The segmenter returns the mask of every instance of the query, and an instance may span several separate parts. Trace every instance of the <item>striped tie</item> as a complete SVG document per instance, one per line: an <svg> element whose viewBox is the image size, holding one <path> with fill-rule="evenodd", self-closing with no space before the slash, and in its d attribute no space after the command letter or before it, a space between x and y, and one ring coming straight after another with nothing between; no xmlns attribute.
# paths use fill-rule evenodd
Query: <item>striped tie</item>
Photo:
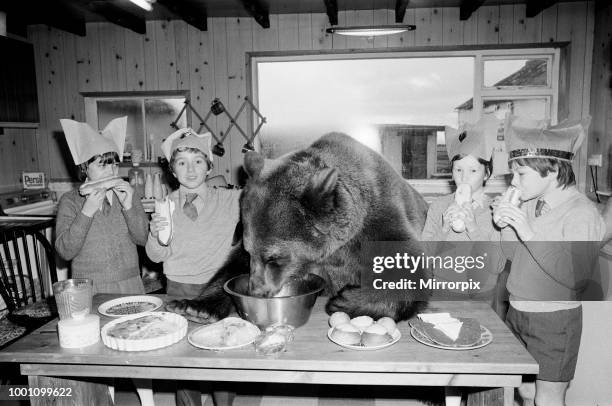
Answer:
<svg viewBox="0 0 612 406"><path fill-rule="evenodd" d="M535 216L538 217L542 215L547 213L550 209L549 205L542 199L541 199L537 201L535 211Z"/></svg>

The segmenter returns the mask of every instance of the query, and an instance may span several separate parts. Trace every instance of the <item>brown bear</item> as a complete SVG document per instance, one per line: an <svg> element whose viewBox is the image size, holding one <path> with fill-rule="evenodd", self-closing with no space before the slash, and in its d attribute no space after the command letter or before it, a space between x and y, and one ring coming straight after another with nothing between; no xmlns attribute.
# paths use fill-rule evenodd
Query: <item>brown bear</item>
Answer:
<svg viewBox="0 0 612 406"><path fill-rule="evenodd" d="M245 157L244 167L249 177L240 199L242 232L242 242L236 246L226 262L195 299L170 302L166 308L198 322L208 323L226 317L232 309L231 299L223 292L223 284L233 276L250 272L250 288L253 295L268 297L274 296L286 282L310 273L320 274L327 282L327 291L331 297L326 306L327 312L344 311L351 316L368 315L376 318L388 315L396 320L408 319L420 306L421 302L410 296L401 301L360 288L360 272L367 271L358 259L364 243L371 241L401 241L406 253L421 254L422 248L419 239L425 220L427 205L422 197L377 153L344 134L332 133L324 136L307 148L273 160L264 160L260 154L250 152ZM425 271L418 270L417 277Z"/></svg>

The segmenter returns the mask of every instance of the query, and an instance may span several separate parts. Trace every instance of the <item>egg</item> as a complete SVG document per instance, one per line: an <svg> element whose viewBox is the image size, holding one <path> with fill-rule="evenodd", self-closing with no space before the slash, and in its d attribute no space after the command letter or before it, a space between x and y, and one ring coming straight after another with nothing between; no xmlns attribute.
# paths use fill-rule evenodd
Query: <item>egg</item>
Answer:
<svg viewBox="0 0 612 406"><path fill-rule="evenodd" d="M363 331L365 330L374 323L374 321L371 317L367 316L359 316L350 320L350 323L354 326L358 328L359 330Z"/></svg>
<svg viewBox="0 0 612 406"><path fill-rule="evenodd" d="M388 317L384 317L377 320L376 323L385 327L387 331L390 335L394 335L393 334L397 328L397 326L395 322L392 318Z"/></svg>
<svg viewBox="0 0 612 406"><path fill-rule="evenodd" d="M366 329L362 334L361 341L364 346L376 346L388 343L393 339L382 324L373 324Z"/></svg>
<svg viewBox="0 0 612 406"><path fill-rule="evenodd" d="M334 312L330 317L328 322L329 322L330 327L334 327L341 324L349 323L350 322L350 318L347 313L341 312Z"/></svg>
<svg viewBox="0 0 612 406"><path fill-rule="evenodd" d="M341 344L346 345L360 345L361 337L359 329L349 323L343 323L345 324L340 324L334 327L330 335L333 340Z"/></svg>

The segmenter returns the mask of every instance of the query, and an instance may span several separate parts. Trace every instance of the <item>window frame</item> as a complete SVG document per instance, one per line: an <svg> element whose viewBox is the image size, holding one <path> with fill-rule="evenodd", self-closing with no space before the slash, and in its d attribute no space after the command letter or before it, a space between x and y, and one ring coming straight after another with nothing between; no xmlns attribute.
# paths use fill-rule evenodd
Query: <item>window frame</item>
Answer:
<svg viewBox="0 0 612 406"><path fill-rule="evenodd" d="M80 94L84 97L85 112L86 122L95 129L99 129L97 106L97 101L112 100L138 100L141 102L142 122L142 128L146 130L145 100L154 99L181 99L190 100L190 93L187 89L172 91L150 91L116 92L84 92ZM147 147L149 144L146 133L142 133L143 147L143 162L154 162L155 157L149 156L153 152ZM186 115L187 125L191 127L191 112L187 108L184 112ZM168 133L172 129L168 125Z"/></svg>
<svg viewBox="0 0 612 406"><path fill-rule="evenodd" d="M533 98L549 98L548 113L551 124L556 124L558 119L560 66L561 51L563 44L551 43L540 47L531 45L504 47L461 47L450 49L439 48L408 50L402 49L326 50L293 52L289 51L253 52L247 53L247 93L255 105L259 105L258 70L258 63L327 60L411 58L446 57L474 57L474 74L473 107L474 121L478 121L483 113L483 100L502 98L507 100ZM484 83L484 62L494 60L522 59L530 58L547 59L547 70L548 74L546 86L504 87L500 88L486 87ZM445 179L404 179L421 193L429 194L452 193L454 181ZM505 179L496 178L488 181L486 187L487 193L502 193L508 185ZM255 116L248 120L248 126L255 126ZM258 136L255 145L257 151L261 150Z"/></svg>

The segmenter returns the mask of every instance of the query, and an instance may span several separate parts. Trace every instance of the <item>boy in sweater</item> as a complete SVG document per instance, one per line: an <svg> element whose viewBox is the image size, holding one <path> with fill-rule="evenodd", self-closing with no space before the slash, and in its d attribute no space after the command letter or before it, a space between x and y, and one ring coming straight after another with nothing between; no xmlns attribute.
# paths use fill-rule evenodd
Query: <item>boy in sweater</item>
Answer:
<svg viewBox="0 0 612 406"><path fill-rule="evenodd" d="M524 383L518 391L526 404L553 406L565 404L565 394L569 383L574 377L582 327L582 310L580 297L597 259L599 244L605 232L605 225L594 204L576 189L571 160L585 137L584 123L564 124L550 129L528 129L514 126L515 117L509 116L506 128L506 143L513 176L511 184L521 190L522 206L518 208L508 203L500 203L495 212L509 225L502 233L504 240L518 239L511 257L512 264L507 286L510 296L510 307L505 321L539 364L540 370L535 383Z"/></svg>
<svg viewBox="0 0 612 406"><path fill-rule="evenodd" d="M145 293L141 277L136 245L145 245L147 237L148 221L140 200L129 183L125 181L118 181L112 189L100 188L83 197L77 189L66 193L60 199L56 221L56 235L55 248L61 257L71 261L71 277L93 279L94 293L119 293L134 294ZM74 161L90 181L117 175L117 165L123 154L123 148L126 132L127 116L114 120L100 133L85 123L64 119L60 121Z"/></svg>
<svg viewBox="0 0 612 406"><path fill-rule="evenodd" d="M173 174L180 184L179 189L171 193L168 197L175 202L175 209L172 215L173 236L168 246L161 245L157 239L159 230L166 226L169 220L153 213L150 225L150 232L146 245L146 253L153 262L163 262L164 273L167 279L167 294L175 298L195 298L226 259L230 251L235 227L239 219L239 199L240 191L208 187L204 181L212 169L210 142L211 134L198 135L188 127L177 131L168 137L162 144L162 150L168 160Z"/></svg>

